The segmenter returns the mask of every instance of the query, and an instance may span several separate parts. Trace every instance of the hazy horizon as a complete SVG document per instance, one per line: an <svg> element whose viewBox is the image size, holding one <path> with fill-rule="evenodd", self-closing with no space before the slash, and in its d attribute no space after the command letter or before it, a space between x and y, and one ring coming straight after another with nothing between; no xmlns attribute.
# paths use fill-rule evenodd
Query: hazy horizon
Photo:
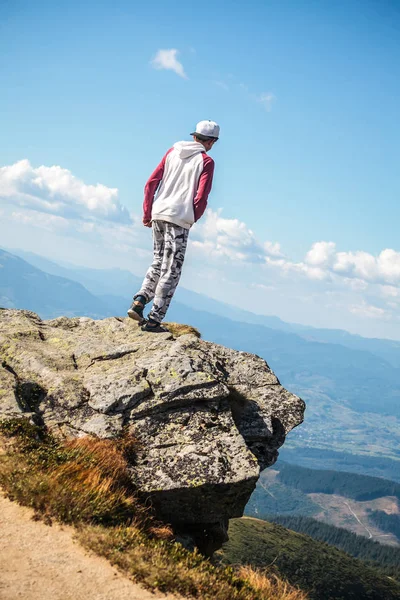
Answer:
<svg viewBox="0 0 400 600"><path fill-rule="evenodd" d="M257 0L230 6L209 0L202 4L202 12L213 31L205 39L197 34L200 18L196 7L180 0L168 6L158 0L147 6L123 0L115 3L16 0L1 7L0 50L5 58L1 68L3 91L0 100L2 143L0 147L0 244L91 267L125 268L142 277L151 258L151 232L141 225L143 185L167 149L179 139L187 139L198 121L210 117L221 125L220 140L211 151L217 168L206 214L192 230L181 285L216 299L290 322L343 330L369 337L400 339L399 157L400 121L400 80L397 76L400 53L400 13L395 3L349 1L343 5L308 2L267 3Z"/></svg>
<svg viewBox="0 0 400 600"><path fill-rule="evenodd" d="M0 248L11 254L19 255L19 253L27 254L31 254L49 261L59 266L69 269L94 268L102 271L102 267L91 267L85 264L66 260L55 260L54 257L37 254L29 250L25 250L15 247L13 248L0 246ZM350 334L362 337L366 339L379 339L396 342L400 342L400 339L384 337L363 336L355 332L345 329L329 327L317 327L305 322L304 323L291 321L287 321L280 319L285 323L292 325L298 325L306 328L315 329L325 329L333 331L343 331ZM221 300L203 292L197 292L188 288L183 288L198 294L201 294L208 298L235 308L242 308L242 306L229 303ZM245 309L256 315L270 317L274 317L279 319L281 318L274 314L253 311L251 307ZM124 271L128 271L137 278L139 276L131 270L117 267ZM204 312L213 312L208 308L204 308ZM23 260L29 263L29 258L24 257ZM45 272L45 269L40 269ZM228 316L228 319L233 318ZM240 320L239 318L235 320Z"/></svg>

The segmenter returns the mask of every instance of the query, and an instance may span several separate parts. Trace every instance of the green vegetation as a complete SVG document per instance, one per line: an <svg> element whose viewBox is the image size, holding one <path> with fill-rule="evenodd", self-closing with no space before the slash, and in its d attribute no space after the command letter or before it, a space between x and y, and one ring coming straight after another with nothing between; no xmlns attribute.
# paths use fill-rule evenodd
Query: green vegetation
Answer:
<svg viewBox="0 0 400 600"><path fill-rule="evenodd" d="M350 473L327 470L314 470L292 465L287 463L280 463L279 479L282 483L300 490L306 493L317 493L336 494L360 501L372 500L378 498L386 496L394 496L400 500L400 484L384 479Z"/></svg>
<svg viewBox="0 0 400 600"><path fill-rule="evenodd" d="M368 517L380 530L391 533L397 537L400 541L400 514L387 514L386 512L377 510L369 512ZM398 560L400 565L400 555Z"/></svg>
<svg viewBox="0 0 400 600"><path fill-rule="evenodd" d="M386 574L396 579L400 582L400 548L381 544L375 541L369 539L364 536L360 536L341 528L321 522L315 519L306 517L284 516L276 515L278 516L271 516L270 520L296 532L305 534L317 540L323 541L340 549L353 556L369 563ZM398 515L391 515L396 516L399 522Z"/></svg>
<svg viewBox="0 0 400 600"><path fill-rule="evenodd" d="M272 573L268 577L265 570L256 571L240 567L234 568L214 565L197 551L191 552L174 541L172 529L166 524L157 521L148 509L138 501L135 487L128 472L128 461L134 460L136 441L127 435L115 440L102 440L87 437L62 443L53 438L49 433L25 420L10 420L0 423L0 442L4 452L0 456L0 484L10 499L33 508L37 517L49 523L54 519L75 525L81 543L116 564L131 577L150 589L178 593L185 597L209 600L307 600L305 595Z"/></svg>
<svg viewBox="0 0 400 600"><path fill-rule="evenodd" d="M305 447L300 445L295 448L292 447L292 438L288 439L280 451L280 458L277 464L279 466L283 460L296 465L316 469L328 469L355 473L385 478L394 481L400 482L400 460L394 460L389 458L378 456L367 456L359 454L355 454L317 447Z"/></svg>
<svg viewBox="0 0 400 600"><path fill-rule="evenodd" d="M379 561L383 568L394 563L381 557L391 554L390 549L361 537L346 532L347 526L343 523L344 529L326 525L312 519L295 519L299 517L312 517L321 511L321 506L312 500L307 494L312 493L337 494L341 496L361 501L390 496L400 497L400 485L385 479L338 471L309 469L279 461L272 470L268 469L262 473L256 487L245 509L245 515L268 520L272 520L297 531L304 533L338 547L356 557ZM367 509L368 519L382 531L391 533L400 539L400 515L389 515L383 511ZM326 509L323 518L329 521L333 509ZM285 521L285 517L296 517L293 521ZM366 543L370 551L363 550ZM400 562L400 553L397 560Z"/></svg>
<svg viewBox="0 0 400 600"><path fill-rule="evenodd" d="M230 540L225 544L221 553L221 563L231 565L246 564L256 567L266 567L274 569L294 584L305 590L311 600L359 600L363 599L384 600L400 600L400 584L381 574L375 569L337 549L304 535L289 531L279 525L245 517L241 519L235 519L230 522L229 533Z"/></svg>
<svg viewBox="0 0 400 600"><path fill-rule="evenodd" d="M312 516L321 510L306 494L301 491L278 482L271 482L264 478L262 474L252 495L246 506L245 515L256 517L263 519L272 514Z"/></svg>

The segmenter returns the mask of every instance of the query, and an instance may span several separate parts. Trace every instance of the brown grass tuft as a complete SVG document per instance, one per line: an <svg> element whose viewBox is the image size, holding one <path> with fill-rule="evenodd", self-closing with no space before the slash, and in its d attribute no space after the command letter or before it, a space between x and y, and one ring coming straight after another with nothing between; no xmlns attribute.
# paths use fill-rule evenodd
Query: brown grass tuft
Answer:
<svg viewBox="0 0 400 600"><path fill-rule="evenodd" d="M153 526L149 527L148 532L149 535L157 539L162 540L170 541L174 539L174 533L171 527L167 525L162 525L158 526Z"/></svg>
<svg viewBox="0 0 400 600"><path fill-rule="evenodd" d="M0 482L12 498L35 509L36 513L48 520L53 517L65 523L86 522L109 524L127 523L139 520L144 528L154 525L149 512L137 499L135 489L128 472L127 457L132 455L137 444L132 437L126 436L116 440L104 440L88 437L62 442L58 442L48 434L41 434L28 426L24 429L17 425L8 433L14 442L8 444L8 458L0 463Z"/></svg>
<svg viewBox="0 0 400 600"><path fill-rule="evenodd" d="M70 451L76 465L85 466L97 473L101 473L103 476L111 478L116 482L126 484L130 480L127 476L127 461L118 444L113 440L106 440L89 437L74 439L64 443L65 449ZM58 474L60 478L71 463L67 463L60 468Z"/></svg>
<svg viewBox="0 0 400 600"><path fill-rule="evenodd" d="M262 597L266 600L307 600L307 597L305 593L279 578L275 574L262 570L257 570L248 565L238 567L238 575L249 583L252 588L262 593Z"/></svg>
<svg viewBox="0 0 400 600"><path fill-rule="evenodd" d="M172 333L175 338L179 337L183 335L190 334L194 335L198 338L201 338L201 333L195 328L189 325L182 324L176 323L165 323L166 328Z"/></svg>

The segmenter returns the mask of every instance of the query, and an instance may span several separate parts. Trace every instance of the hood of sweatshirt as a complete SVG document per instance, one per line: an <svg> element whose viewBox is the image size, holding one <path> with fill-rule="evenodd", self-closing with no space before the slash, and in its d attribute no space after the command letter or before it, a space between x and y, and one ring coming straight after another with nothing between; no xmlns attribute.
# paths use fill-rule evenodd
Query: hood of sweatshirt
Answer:
<svg viewBox="0 0 400 600"><path fill-rule="evenodd" d="M201 143L193 141L181 141L175 143L173 147L177 152L179 157L182 159L188 158L195 155L200 153L205 152L205 148Z"/></svg>

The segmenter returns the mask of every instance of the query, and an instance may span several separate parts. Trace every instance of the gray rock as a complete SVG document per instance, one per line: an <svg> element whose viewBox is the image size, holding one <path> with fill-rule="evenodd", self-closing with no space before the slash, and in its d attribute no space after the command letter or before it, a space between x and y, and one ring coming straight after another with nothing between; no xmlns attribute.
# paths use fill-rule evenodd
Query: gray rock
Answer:
<svg viewBox="0 0 400 600"><path fill-rule="evenodd" d="M102 414L96 414L91 417L78 422L74 420L73 425L74 427L88 434L90 434L100 438L109 438L114 437L120 433L121 433L123 425L123 420L122 415L109 416Z"/></svg>
<svg viewBox="0 0 400 600"><path fill-rule="evenodd" d="M130 467L130 473L142 496L151 503L159 516L172 524L183 540L188 536L206 553L212 553L225 539L229 518L241 516L262 469L273 464L288 432L303 421L304 401L283 388L264 360L254 355L205 342L190 334L176 338L170 333L158 334L144 333L130 319L112 318L96 321L86 318L60 318L45 322L29 311L0 309L0 352L3 365L0 370L0 417L33 415L58 435L67 436L94 435L101 438L116 437L124 427L139 441L137 460Z"/></svg>
<svg viewBox="0 0 400 600"><path fill-rule="evenodd" d="M26 407L18 401L17 392L17 381L14 374L2 366L0 366L0 400L1 414L12 417L13 416L19 416L23 414Z"/></svg>
<svg viewBox="0 0 400 600"><path fill-rule="evenodd" d="M122 368L114 368L102 373L97 368L96 372L85 373L83 380L83 384L89 395L88 405L95 410L104 413L108 413L117 411L124 411L134 406L152 393L150 385L143 375L143 371L138 371L127 374Z"/></svg>

